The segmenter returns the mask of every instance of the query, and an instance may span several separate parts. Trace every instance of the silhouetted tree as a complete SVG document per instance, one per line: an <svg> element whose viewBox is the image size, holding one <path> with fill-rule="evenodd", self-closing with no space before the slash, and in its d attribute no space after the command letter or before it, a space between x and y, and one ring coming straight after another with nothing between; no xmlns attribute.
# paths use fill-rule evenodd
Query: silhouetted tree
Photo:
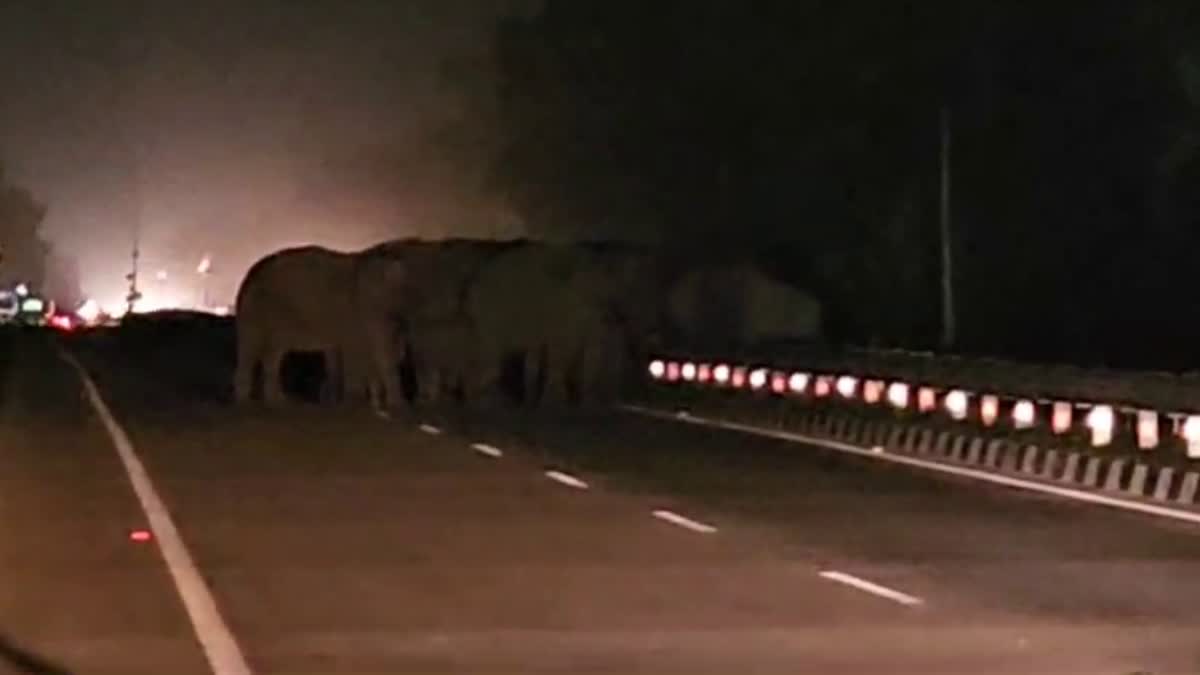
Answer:
<svg viewBox="0 0 1200 675"><path fill-rule="evenodd" d="M502 21L496 35L498 150L493 180L535 232L653 238L701 256L752 254L819 293L842 339L916 345L932 342L938 322L938 119L942 107L951 112L954 237L962 330L966 347L1028 356L1097 359L1140 345L1150 361L1200 339L1200 318L1180 317L1177 308L1194 306L1187 273L1200 219L1200 134L1193 102L1200 83L1195 11L1185 0L1040 3L850 0L837 3L715 0L548 0L540 14Z"/></svg>
<svg viewBox="0 0 1200 675"><path fill-rule="evenodd" d="M11 183L0 164L0 257L0 283L7 285L23 282L36 287L41 285L44 279L46 259L51 247L40 237L40 227L46 214L46 207L35 199L29 191Z"/></svg>

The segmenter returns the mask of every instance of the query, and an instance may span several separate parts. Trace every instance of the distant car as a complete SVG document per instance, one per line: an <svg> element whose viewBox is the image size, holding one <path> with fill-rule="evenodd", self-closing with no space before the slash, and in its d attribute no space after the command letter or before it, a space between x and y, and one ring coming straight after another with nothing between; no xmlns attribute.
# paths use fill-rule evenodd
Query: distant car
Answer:
<svg viewBox="0 0 1200 675"><path fill-rule="evenodd" d="M55 313L48 318L48 325L58 330L65 332L70 332L81 326L83 322L73 315L62 313Z"/></svg>
<svg viewBox="0 0 1200 675"><path fill-rule="evenodd" d="M49 307L44 299L30 295L21 299L19 313L16 315L18 323L29 326L45 326L47 321Z"/></svg>
<svg viewBox="0 0 1200 675"><path fill-rule="evenodd" d="M15 322L20 310L20 304L18 296L13 292L9 290L0 290L0 324Z"/></svg>

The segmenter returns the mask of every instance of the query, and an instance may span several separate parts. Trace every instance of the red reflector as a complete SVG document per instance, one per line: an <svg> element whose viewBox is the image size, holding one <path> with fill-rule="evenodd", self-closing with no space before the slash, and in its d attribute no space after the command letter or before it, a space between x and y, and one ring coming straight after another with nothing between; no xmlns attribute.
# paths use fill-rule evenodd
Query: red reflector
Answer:
<svg viewBox="0 0 1200 675"><path fill-rule="evenodd" d="M670 381L675 381L679 379L680 375L680 364L673 362L669 362L666 367L666 378Z"/></svg>
<svg viewBox="0 0 1200 675"><path fill-rule="evenodd" d="M814 388L816 396L823 397L830 394L832 386L828 377L818 377Z"/></svg>
<svg viewBox="0 0 1200 675"><path fill-rule="evenodd" d="M781 394L785 392L787 387L787 379L785 375L781 373L775 373L772 377L771 388L774 393Z"/></svg>
<svg viewBox="0 0 1200 675"><path fill-rule="evenodd" d="M132 541L141 543L150 541L152 539L152 535L150 531L142 529L137 530L133 530L129 535L130 540Z"/></svg>
<svg viewBox="0 0 1200 675"><path fill-rule="evenodd" d="M745 383L747 374L745 368L734 368L731 378L731 383L733 387L738 388L742 387Z"/></svg>

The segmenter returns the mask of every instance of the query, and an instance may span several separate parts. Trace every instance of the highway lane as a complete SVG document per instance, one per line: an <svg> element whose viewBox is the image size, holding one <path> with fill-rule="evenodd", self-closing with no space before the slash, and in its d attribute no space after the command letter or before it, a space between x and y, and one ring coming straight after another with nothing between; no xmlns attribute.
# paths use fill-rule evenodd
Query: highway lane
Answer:
<svg viewBox="0 0 1200 675"><path fill-rule="evenodd" d="M1063 673L1190 672L1195 668L1196 602L1185 584L1198 552L1194 532L1130 517L870 466L794 446L619 416L567 420L422 414L385 422L366 415L304 407L282 412L239 412L173 389L170 373L87 359L150 470L251 665L258 673L500 672L626 672ZM879 584L922 601L912 606L847 584L844 579ZM651 515L664 509L718 529L699 532Z"/></svg>
<svg viewBox="0 0 1200 675"><path fill-rule="evenodd" d="M129 530L145 526L145 519L107 437L81 396L78 378L56 355L47 341L0 331L0 580L0 673L46 672L147 674L207 672L205 662L155 546L130 542Z"/></svg>
<svg viewBox="0 0 1200 675"><path fill-rule="evenodd" d="M624 415L575 416L567 422L550 423L544 418L504 416L485 418L429 414L441 425L460 428L467 436L483 436L613 491L629 494L673 496L682 507L727 531L753 535L759 549L786 559L816 561L820 567L841 569L927 599L927 614L954 620L964 627L1024 629L1026 644L1048 640L1066 630L1093 650L1118 649L1152 672L1196 672L1200 667L1200 587L1192 581L1200 567L1200 528L850 457L814 447Z"/></svg>

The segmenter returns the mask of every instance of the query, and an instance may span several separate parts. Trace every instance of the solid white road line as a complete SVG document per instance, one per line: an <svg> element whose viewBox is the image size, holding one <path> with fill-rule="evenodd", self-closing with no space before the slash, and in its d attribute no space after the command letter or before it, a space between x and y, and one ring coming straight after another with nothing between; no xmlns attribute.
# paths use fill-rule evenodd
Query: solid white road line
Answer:
<svg viewBox="0 0 1200 675"><path fill-rule="evenodd" d="M164 503L155 489L127 434L113 417L94 383L81 364L65 351L61 356L78 371L89 400L107 431L126 471L147 519L194 630L214 675L248 675L252 673L232 633L222 618L216 603L184 543Z"/></svg>
<svg viewBox="0 0 1200 675"><path fill-rule="evenodd" d="M625 405L620 408L644 416L677 421L682 423L734 431L765 437L818 446L842 452L977 480L1013 488L1053 495L1062 498L1120 509L1153 516L1200 524L1200 512L1190 511L1134 501L1090 492L1083 490L1046 484L994 473L983 470L956 466L888 453L877 453L862 447L803 435L691 415L685 419L678 418L674 415L643 407Z"/></svg>
<svg viewBox="0 0 1200 675"><path fill-rule="evenodd" d="M498 458L502 456L502 452L500 449L493 446L481 443L475 443L470 446L478 452L485 455Z"/></svg>
<svg viewBox="0 0 1200 675"><path fill-rule="evenodd" d="M418 426L420 430L428 434L435 435L442 434L441 429L435 426L427 424L422 424Z"/></svg>
<svg viewBox="0 0 1200 675"><path fill-rule="evenodd" d="M717 532L717 528L713 526L690 519L668 510L656 510L651 513L655 517L695 532L708 534Z"/></svg>
<svg viewBox="0 0 1200 675"><path fill-rule="evenodd" d="M845 584L855 588L896 602L908 606L917 606L924 603L921 599L860 578L846 573L832 570L818 572L820 577Z"/></svg>
<svg viewBox="0 0 1200 675"><path fill-rule="evenodd" d="M549 470L544 473L548 478L568 486L579 489L589 489L587 483L571 475L555 470Z"/></svg>

